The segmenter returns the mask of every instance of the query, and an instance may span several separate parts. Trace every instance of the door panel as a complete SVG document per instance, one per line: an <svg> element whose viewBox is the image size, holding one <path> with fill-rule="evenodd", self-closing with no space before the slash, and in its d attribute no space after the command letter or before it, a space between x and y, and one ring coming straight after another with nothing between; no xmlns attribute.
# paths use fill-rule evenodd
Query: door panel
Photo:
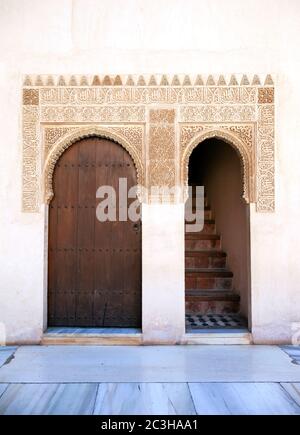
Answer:
<svg viewBox="0 0 300 435"><path fill-rule="evenodd" d="M82 326L141 327L141 234L140 223L136 226L132 221L99 222L96 217L96 208L100 200L96 198L96 191L100 185L109 185L115 188L118 208L118 194L119 178L127 178L128 189L136 184L136 171L131 157L123 147L109 140L97 138L90 138L79 141L66 150L57 163L53 176L54 196L49 208L48 316L48 326Z"/></svg>

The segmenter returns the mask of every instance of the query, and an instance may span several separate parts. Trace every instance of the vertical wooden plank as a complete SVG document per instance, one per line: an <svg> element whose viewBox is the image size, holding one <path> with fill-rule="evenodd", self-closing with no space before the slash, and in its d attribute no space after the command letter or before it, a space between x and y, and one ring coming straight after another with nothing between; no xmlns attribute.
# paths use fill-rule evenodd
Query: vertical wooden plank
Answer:
<svg viewBox="0 0 300 435"><path fill-rule="evenodd" d="M76 233L75 226L77 211L76 203L77 191L77 147L70 147L59 161L55 169L53 182L54 186L54 197L50 205L49 233L51 241L50 248L54 246L53 238L55 241L55 248L49 251L49 276L48 280L49 284L49 325L70 325L75 315L75 284L76 270L74 260L76 241Z"/></svg>
<svg viewBox="0 0 300 435"><path fill-rule="evenodd" d="M141 324L141 242L141 220L134 222L130 220L124 223L124 234L126 234L123 247L125 277L124 282L124 301L123 299L124 314L129 325L134 325L138 328ZM132 159L127 152L124 157L124 174L123 176L127 178L128 190L132 187L136 185L136 171ZM128 207L136 200L134 199L128 199Z"/></svg>
<svg viewBox="0 0 300 435"><path fill-rule="evenodd" d="M93 317L94 289L94 271L95 267L94 262L94 240L95 236L94 232L95 218L95 145L95 138L89 138L79 142L78 147L78 207L77 230L77 281L76 304L76 325L87 326L94 326Z"/></svg>

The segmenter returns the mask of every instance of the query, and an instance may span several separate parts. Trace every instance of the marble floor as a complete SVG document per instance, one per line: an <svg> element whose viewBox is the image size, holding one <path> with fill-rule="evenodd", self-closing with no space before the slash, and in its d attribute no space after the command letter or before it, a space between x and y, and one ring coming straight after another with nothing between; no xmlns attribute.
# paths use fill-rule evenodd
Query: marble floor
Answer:
<svg viewBox="0 0 300 435"><path fill-rule="evenodd" d="M61 414L78 415L191 415L201 414L238 415L242 414L253 415L258 414L279 415L300 415L300 384L258 383L99 383L43 384L0 384L0 415L57 415Z"/></svg>
<svg viewBox="0 0 300 435"><path fill-rule="evenodd" d="M290 347L282 349L276 346L75 346L22 346L18 348L0 347L0 415L11 414L62 414L133 415L142 414L146 415L245 414L277 414L300 415L300 366L293 361L299 353L300 348Z"/></svg>
<svg viewBox="0 0 300 435"><path fill-rule="evenodd" d="M9 362L12 357L13 357L14 353L17 349L17 347L7 346L0 346L0 367L4 364Z"/></svg>
<svg viewBox="0 0 300 435"><path fill-rule="evenodd" d="M300 346L287 345L281 347L283 351L287 353L290 357L291 358L293 363L299 365L300 365Z"/></svg>
<svg viewBox="0 0 300 435"><path fill-rule="evenodd" d="M0 383L60 383L143 382L247 382L251 381L260 382L300 382L300 366L292 363L291 357L277 346L229 345L223 346L219 345L157 346L106 346L51 345L47 346L22 346L15 350L8 364L3 365L0 369Z"/></svg>

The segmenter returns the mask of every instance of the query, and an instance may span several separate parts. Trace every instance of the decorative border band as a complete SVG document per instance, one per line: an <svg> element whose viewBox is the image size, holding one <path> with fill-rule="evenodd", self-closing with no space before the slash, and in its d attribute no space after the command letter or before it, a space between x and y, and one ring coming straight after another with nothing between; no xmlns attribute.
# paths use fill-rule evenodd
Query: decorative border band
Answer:
<svg viewBox="0 0 300 435"><path fill-rule="evenodd" d="M198 74L197 75L185 74L165 75L167 74L119 75L103 75L99 74L89 75L76 75L26 75L23 82L23 87L42 87L47 86L51 87L78 86L85 86L89 87L94 86L139 86L143 87L148 86L152 87L163 86L184 86L263 86L274 86L272 77L269 73L265 77L255 74L251 78L245 74L220 75L216 76L211 74L206 76Z"/></svg>
<svg viewBox="0 0 300 435"><path fill-rule="evenodd" d="M186 191L188 159L193 148L208 137L219 137L232 145L240 155L242 164L245 201L255 203L258 212L273 212L275 207L274 166L274 83L270 74L265 77L241 75L220 76L158 75L72 75L68 76L36 75L27 75L24 80L23 95L23 212L38 212L43 201L49 201L52 194L52 174L56 160L66 147L82 137L93 134L110 138L125 147L132 156L137 168L139 182L147 193L152 186L176 186ZM143 202L153 200L149 194L142 197Z"/></svg>

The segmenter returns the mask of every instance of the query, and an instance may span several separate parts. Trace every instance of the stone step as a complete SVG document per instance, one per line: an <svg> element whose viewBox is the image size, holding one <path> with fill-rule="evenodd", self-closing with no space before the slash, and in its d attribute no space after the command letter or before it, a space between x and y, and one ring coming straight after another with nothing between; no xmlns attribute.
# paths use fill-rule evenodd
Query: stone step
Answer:
<svg viewBox="0 0 300 435"><path fill-rule="evenodd" d="M207 220L212 220L212 216L213 216L212 212L210 208L206 208L204 211L204 219ZM194 209L191 211L194 213L197 211ZM186 221L185 221L187 223L191 223Z"/></svg>
<svg viewBox="0 0 300 435"><path fill-rule="evenodd" d="M198 233L205 234L215 234L216 232L216 228L215 221L212 219L205 219L204 222L203 228L200 232L194 233L196 234L200 234ZM189 222L185 221L185 223L189 225L192 225L196 222L194 221Z"/></svg>
<svg viewBox="0 0 300 435"><path fill-rule="evenodd" d="M222 251L216 250L201 250L197 251L185 251L185 268L224 268L226 265L226 253Z"/></svg>
<svg viewBox="0 0 300 435"><path fill-rule="evenodd" d="M240 298L239 295L231 291L216 291L212 289L210 290L198 290L186 291L186 300L185 305L186 309L186 313L193 314L213 314L236 313L239 311L239 302Z"/></svg>
<svg viewBox="0 0 300 435"><path fill-rule="evenodd" d="M216 234L212 234L192 233L186 233L185 236L185 249L188 250L196 250L205 249L220 248L221 246L220 236Z"/></svg>
<svg viewBox="0 0 300 435"><path fill-rule="evenodd" d="M207 224L214 224L215 226L215 220L211 218L204 218L204 223ZM185 220L185 223L191 223L195 222L195 217L193 220L189 220L189 222L186 218Z"/></svg>
<svg viewBox="0 0 300 435"><path fill-rule="evenodd" d="M232 277L233 273L229 270L224 268L186 268L185 273L187 275L191 274L194 275L200 275L204 277L208 277L212 276L219 277Z"/></svg>
<svg viewBox="0 0 300 435"><path fill-rule="evenodd" d="M205 208L204 213L204 219L207 220L211 220L213 215L212 216L212 212L210 208ZM192 211L194 214L196 210L195 209L194 207L192 210ZM189 223L188 221L187 223Z"/></svg>
<svg viewBox="0 0 300 435"><path fill-rule="evenodd" d="M186 269L185 274L185 286L186 290L206 290L210 289L219 290L232 290L232 281L233 273L230 271L225 269L209 268L193 268L191 269Z"/></svg>
<svg viewBox="0 0 300 435"><path fill-rule="evenodd" d="M208 208L204 210L204 218L207 219L212 219L213 216L212 211L210 208Z"/></svg>
<svg viewBox="0 0 300 435"><path fill-rule="evenodd" d="M199 232L185 232L185 264L186 312L193 314L216 314L235 313L239 311L239 295L232 291L233 274L230 270L226 269L226 253L221 250L221 236L216 233L216 226L206 193L203 198L204 204L204 228ZM192 205L192 212L196 213L196 189L193 189L193 194L191 199ZM186 222L186 224L193 224L193 222Z"/></svg>

